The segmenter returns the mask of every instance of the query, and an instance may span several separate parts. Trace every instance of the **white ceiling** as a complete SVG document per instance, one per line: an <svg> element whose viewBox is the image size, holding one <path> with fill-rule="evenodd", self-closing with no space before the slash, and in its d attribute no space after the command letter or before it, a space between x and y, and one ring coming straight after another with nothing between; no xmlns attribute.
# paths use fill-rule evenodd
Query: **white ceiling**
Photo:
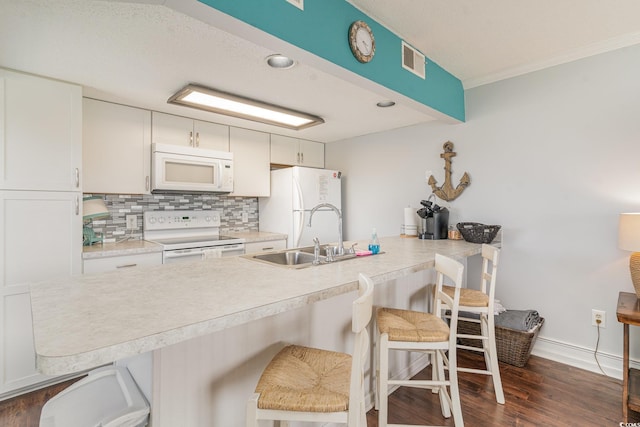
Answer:
<svg viewBox="0 0 640 427"><path fill-rule="evenodd" d="M247 36L232 30L233 25L209 25L218 18L202 19L202 5L192 0L149 0L113 1L91 0L0 0L0 66L82 84L86 96L253 129L327 142L444 118L438 114L416 103L277 40L254 31ZM636 0L535 0L350 0L354 5L396 33L461 80L466 87L472 87L597 53L640 42L640 3ZM166 104L170 95L190 82L196 83L317 115L326 119L324 124L297 132ZM300 63L286 72L270 69L264 64L264 57L277 51L294 56ZM162 5L171 3L195 11L196 19ZM393 108L379 109L375 102L392 97L398 104Z"/></svg>

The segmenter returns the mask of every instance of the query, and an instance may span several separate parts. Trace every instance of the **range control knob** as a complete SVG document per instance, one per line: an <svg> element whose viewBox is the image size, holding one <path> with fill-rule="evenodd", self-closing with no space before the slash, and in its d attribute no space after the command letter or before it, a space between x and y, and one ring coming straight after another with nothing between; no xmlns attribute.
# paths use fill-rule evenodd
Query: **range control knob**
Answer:
<svg viewBox="0 0 640 427"><path fill-rule="evenodd" d="M156 219L156 218L152 216L153 217L149 217L148 222L151 224L155 224L157 220Z"/></svg>
<svg viewBox="0 0 640 427"><path fill-rule="evenodd" d="M206 216L205 219L206 222L210 222L212 220L211 216Z"/></svg>

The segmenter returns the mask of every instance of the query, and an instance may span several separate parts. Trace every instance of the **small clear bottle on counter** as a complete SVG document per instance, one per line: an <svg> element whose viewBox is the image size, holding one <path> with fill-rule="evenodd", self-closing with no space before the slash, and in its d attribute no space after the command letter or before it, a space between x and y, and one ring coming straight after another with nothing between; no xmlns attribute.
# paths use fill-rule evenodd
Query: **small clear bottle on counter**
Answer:
<svg viewBox="0 0 640 427"><path fill-rule="evenodd" d="M373 254L378 254L380 250L380 246L378 237L376 229L374 228L372 232L371 240L369 244L368 248L372 253Z"/></svg>

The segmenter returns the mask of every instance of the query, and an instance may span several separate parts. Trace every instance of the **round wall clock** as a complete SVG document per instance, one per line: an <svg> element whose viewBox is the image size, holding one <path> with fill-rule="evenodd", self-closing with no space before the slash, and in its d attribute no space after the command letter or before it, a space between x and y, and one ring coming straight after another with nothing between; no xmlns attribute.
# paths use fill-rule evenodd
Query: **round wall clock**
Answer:
<svg viewBox="0 0 640 427"><path fill-rule="evenodd" d="M368 24L360 20L352 23L349 29L349 45L354 56L359 62L364 63L370 62L373 58L375 53L375 39L372 31Z"/></svg>

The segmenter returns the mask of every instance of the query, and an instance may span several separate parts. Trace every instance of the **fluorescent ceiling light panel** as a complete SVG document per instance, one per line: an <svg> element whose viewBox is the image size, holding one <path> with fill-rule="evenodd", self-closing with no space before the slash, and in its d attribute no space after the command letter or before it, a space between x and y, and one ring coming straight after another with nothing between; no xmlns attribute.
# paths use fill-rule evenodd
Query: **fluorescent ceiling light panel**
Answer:
<svg viewBox="0 0 640 427"><path fill-rule="evenodd" d="M307 128L325 122L322 118L254 100L200 86L190 84L168 99L167 103L182 105L202 110L283 127L296 130Z"/></svg>

